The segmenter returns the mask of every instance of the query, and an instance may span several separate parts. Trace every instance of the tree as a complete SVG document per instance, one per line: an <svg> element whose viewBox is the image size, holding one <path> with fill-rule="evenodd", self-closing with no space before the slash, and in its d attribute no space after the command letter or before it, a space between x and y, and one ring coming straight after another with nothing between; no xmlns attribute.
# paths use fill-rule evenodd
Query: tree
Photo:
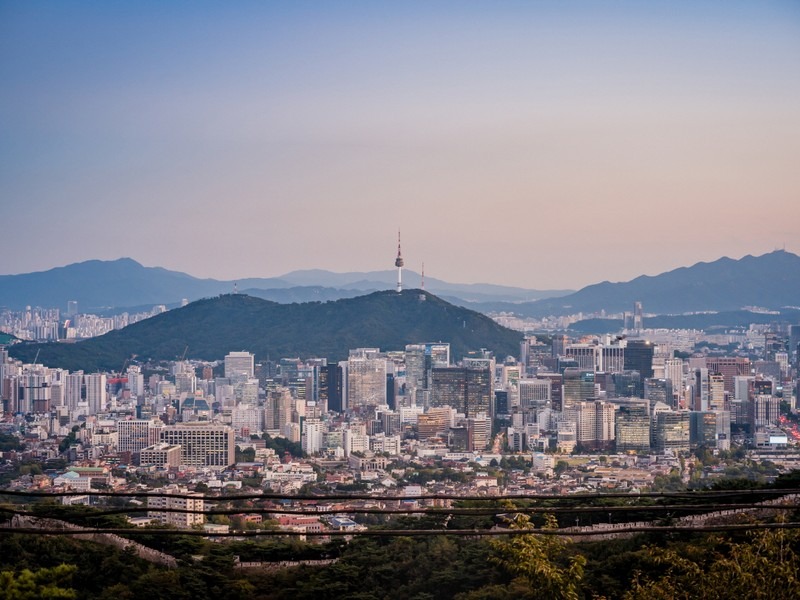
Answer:
<svg viewBox="0 0 800 600"><path fill-rule="evenodd" d="M676 598L721 599L748 598L754 599L787 600L800 597L800 581L796 575L800 570L800 556L797 551L800 534L795 530L771 530L752 533L748 541L734 542L718 537L709 538L713 545L712 549L696 546L678 548L674 547L665 548L649 547L646 552L656 568L651 571L663 571L659 577L653 577L637 573L630 589L625 596L625 600L642 600Z"/></svg>
<svg viewBox="0 0 800 600"><path fill-rule="evenodd" d="M569 464L567 461L563 460L559 460L556 464L554 468L554 471L556 475L560 475L561 474L569 468Z"/></svg>
<svg viewBox="0 0 800 600"><path fill-rule="evenodd" d="M20 439L13 435L9 434L0 434L0 451L20 451L24 449L24 444L22 444Z"/></svg>
<svg viewBox="0 0 800 600"><path fill-rule="evenodd" d="M24 569L16 575L13 571L0 571L0 600L28 600L51 599L69 599L76 598L76 591L65 586L69 585L72 577L77 569L74 565L62 565L52 568L40 569L36 571Z"/></svg>
<svg viewBox="0 0 800 600"><path fill-rule="evenodd" d="M567 543L554 536L536 535L527 516L518 514L514 526L520 529L532 529L530 534L515 536L507 540L492 540L494 555L489 560L499 566L513 578L508 587L508 591L514 591L514 597L535 597L574 600L580 598L580 587L584 572L585 558L581 555L569 553ZM552 529L558 527L554 516L547 514L545 528Z"/></svg>

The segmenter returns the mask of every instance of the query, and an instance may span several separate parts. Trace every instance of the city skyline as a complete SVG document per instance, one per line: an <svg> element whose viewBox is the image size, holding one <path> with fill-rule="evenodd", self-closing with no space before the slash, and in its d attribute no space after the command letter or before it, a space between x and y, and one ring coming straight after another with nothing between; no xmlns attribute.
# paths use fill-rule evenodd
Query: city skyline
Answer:
<svg viewBox="0 0 800 600"><path fill-rule="evenodd" d="M791 225L800 219L800 179L792 160L800 150L800 10L795 3L576 3L496 4L414 3L390 7L362 3L197 5L107 4L5 4L0 21L0 183L6 252L0 253L0 274L40 271L84 260L131 257L143 264L224 280L276 276L298 269L327 269L335 272L389 270L395 258L397 228L402 230L405 267L446 281L492 283L539 289L575 289L604 280L625 281L723 257L759 255L778 248L799 252Z"/></svg>

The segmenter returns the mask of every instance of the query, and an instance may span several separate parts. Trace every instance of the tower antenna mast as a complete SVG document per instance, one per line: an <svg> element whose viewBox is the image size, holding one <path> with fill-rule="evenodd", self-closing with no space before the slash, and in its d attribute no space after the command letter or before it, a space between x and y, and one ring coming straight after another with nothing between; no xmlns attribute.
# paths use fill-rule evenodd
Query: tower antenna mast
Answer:
<svg viewBox="0 0 800 600"><path fill-rule="evenodd" d="M400 234L400 230L398 230L398 243L397 256L395 261L395 265L398 271L397 275L398 275L396 291L399 293L402 292L402 267L404 266L404 262L401 253Z"/></svg>

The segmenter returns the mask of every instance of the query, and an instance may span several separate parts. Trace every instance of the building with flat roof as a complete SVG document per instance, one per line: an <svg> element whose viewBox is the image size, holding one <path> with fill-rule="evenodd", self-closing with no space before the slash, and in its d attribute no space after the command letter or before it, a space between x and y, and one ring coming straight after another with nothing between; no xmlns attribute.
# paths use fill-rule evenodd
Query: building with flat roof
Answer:
<svg viewBox="0 0 800 600"><path fill-rule="evenodd" d="M243 351L241 352L231 352L224 357L224 377L229 378L238 375L246 375L247 378L254 378L254 355L248 352Z"/></svg>
<svg viewBox="0 0 800 600"><path fill-rule="evenodd" d="M199 468L205 467L221 470L235 463L235 441L234 430L228 426L201 422L199 423L185 423L178 425L164 427L160 434L160 441L170 445L176 445L181 447L181 465Z"/></svg>
<svg viewBox="0 0 800 600"><path fill-rule="evenodd" d="M170 445L166 443L158 443L141 450L139 462L140 466L154 466L161 469L167 469L171 467L179 467L181 463L181 447L178 445Z"/></svg>
<svg viewBox="0 0 800 600"><path fill-rule="evenodd" d="M178 528L190 528L204 523L205 518L202 512L170 512L164 509L174 509L190 511L203 511L205 507L202 494L195 492L190 492L187 488L172 485L153 490L153 492L164 494L161 496L151 496L147 497L148 514L149 518L158 520L161 524ZM188 497L174 497L179 494Z"/></svg>

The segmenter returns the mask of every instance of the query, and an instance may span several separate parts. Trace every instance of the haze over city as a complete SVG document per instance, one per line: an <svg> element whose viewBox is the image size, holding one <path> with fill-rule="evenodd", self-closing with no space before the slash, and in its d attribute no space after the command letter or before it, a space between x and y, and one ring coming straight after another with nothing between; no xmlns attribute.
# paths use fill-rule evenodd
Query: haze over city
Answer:
<svg viewBox="0 0 800 600"><path fill-rule="evenodd" d="M800 186L800 8L796 2L408 3L388 7L374 3L60 3L5 3L0 9L0 190L5 251L0 254L0 274L24 273L89 259L130 256L143 263L221 279L276 276L294 269L373 270L392 268L398 227L402 230L406 267L451 281L496 283L537 288L576 288L605 279L619 281L725 256L736 258L784 247L797 253Z"/></svg>

